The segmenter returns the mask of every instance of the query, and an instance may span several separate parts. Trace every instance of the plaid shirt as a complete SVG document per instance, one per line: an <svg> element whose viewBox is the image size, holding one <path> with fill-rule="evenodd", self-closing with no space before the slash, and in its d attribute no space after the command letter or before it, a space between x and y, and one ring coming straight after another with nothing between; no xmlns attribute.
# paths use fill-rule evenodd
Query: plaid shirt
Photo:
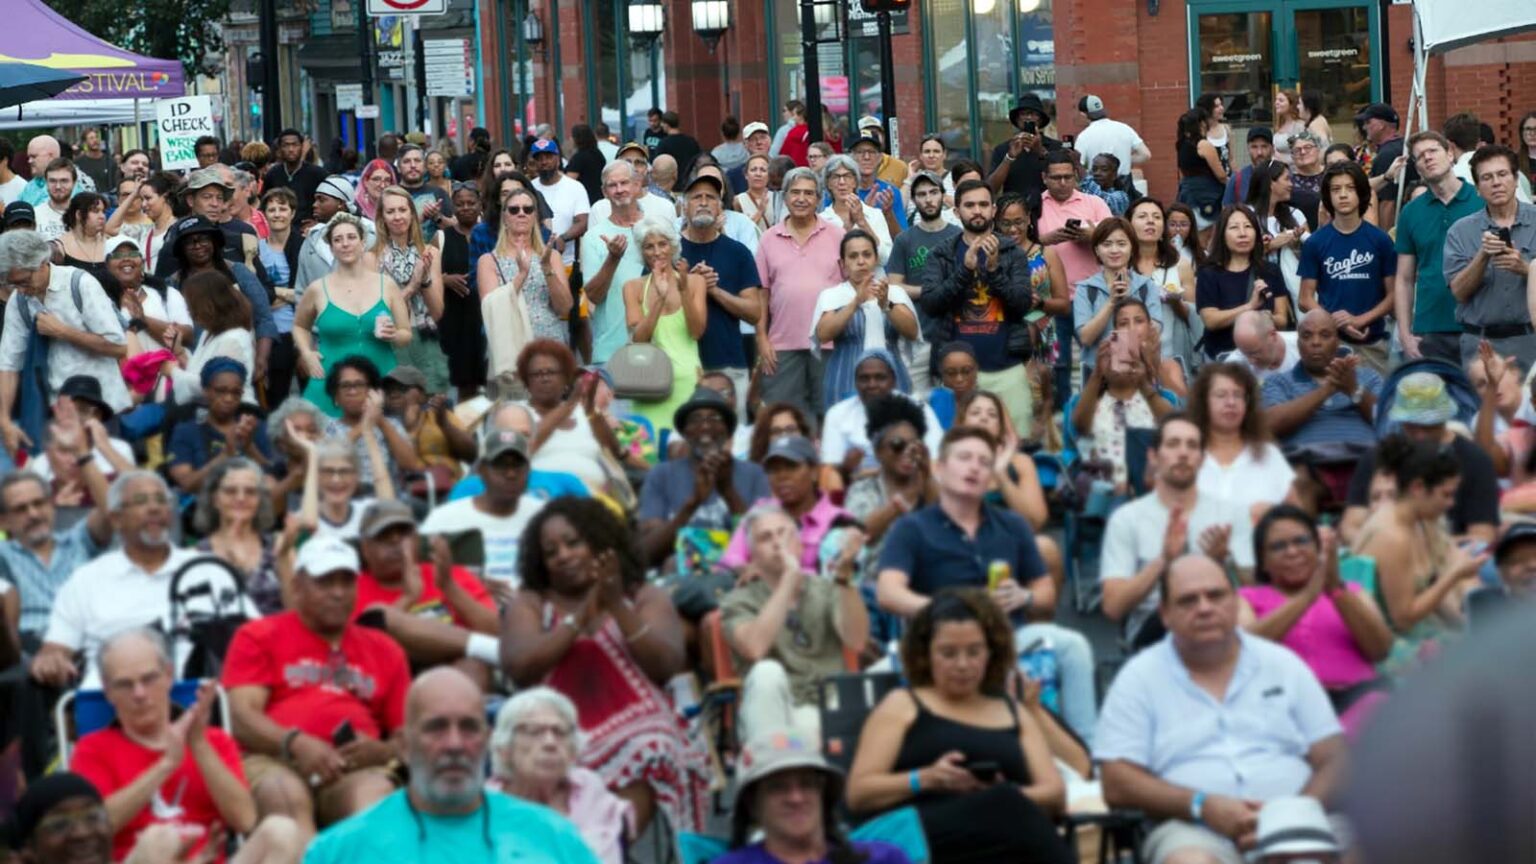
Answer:
<svg viewBox="0 0 1536 864"><path fill-rule="evenodd" d="M0 541L0 579L14 586L19 593L21 604L19 626L20 632L41 635L46 628L54 601L60 588L76 569L96 557L102 550L90 536L87 519L82 519L71 528L55 534L53 553L46 565L31 550L14 540Z"/></svg>

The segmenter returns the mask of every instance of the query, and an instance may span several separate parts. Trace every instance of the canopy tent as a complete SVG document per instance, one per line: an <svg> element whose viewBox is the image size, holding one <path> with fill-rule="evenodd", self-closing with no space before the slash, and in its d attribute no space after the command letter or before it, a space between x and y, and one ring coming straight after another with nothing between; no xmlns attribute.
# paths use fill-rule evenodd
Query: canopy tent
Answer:
<svg viewBox="0 0 1536 864"><path fill-rule="evenodd" d="M1413 86L1404 137L1410 137L1415 130L1415 114L1418 120L1418 128L1427 128L1426 87L1425 82L1429 57L1433 54L1442 54L1456 48L1479 42L1536 30L1536 2L1530 0L1413 0L1415 64ZM1399 210L1407 184L1398 184Z"/></svg>
<svg viewBox="0 0 1536 864"><path fill-rule="evenodd" d="M42 0L4 0L5 28L0 31L0 61L20 62L75 71L86 79L53 99L0 110L0 128L43 127L57 125L133 122L134 114L133 100L178 97L187 92L181 62L144 57L117 47L85 31L47 6Z"/></svg>

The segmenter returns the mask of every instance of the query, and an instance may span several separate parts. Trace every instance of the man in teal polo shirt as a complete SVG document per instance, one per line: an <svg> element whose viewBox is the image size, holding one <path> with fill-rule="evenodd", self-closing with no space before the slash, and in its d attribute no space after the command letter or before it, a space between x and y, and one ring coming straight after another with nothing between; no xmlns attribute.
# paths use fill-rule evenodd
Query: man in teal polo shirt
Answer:
<svg viewBox="0 0 1536 864"><path fill-rule="evenodd" d="M1457 220L1482 210L1485 204L1472 185L1456 176L1448 140L1438 132L1426 131L1414 135L1409 142L1409 152L1428 191L1406 205L1399 216L1395 244L1398 258L1394 308L1403 352L1408 358L1431 357L1461 365L1460 343L1461 327L1455 317L1457 303L1443 275L1443 252L1447 231Z"/></svg>

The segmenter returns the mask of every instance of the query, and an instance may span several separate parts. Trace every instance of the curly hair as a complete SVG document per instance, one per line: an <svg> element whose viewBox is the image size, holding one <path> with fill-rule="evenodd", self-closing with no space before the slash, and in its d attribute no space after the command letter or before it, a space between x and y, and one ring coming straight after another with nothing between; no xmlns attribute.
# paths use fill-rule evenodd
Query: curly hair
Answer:
<svg viewBox="0 0 1536 864"><path fill-rule="evenodd" d="M550 339L537 339L528 343L519 355L515 366L518 378L526 387L528 382L528 370L534 358L541 356L547 356L556 360L567 383L574 379L578 371L577 360L570 348L558 341Z"/></svg>
<svg viewBox="0 0 1536 864"><path fill-rule="evenodd" d="M814 439L815 435L814 422L805 411L793 403L777 402L761 407L757 412L748 452L749 461L761 463L771 443L771 423L774 417L782 413L790 413L794 418L802 436Z"/></svg>
<svg viewBox="0 0 1536 864"><path fill-rule="evenodd" d="M365 355L353 354L342 358L331 366L324 381L324 391L328 397L334 400L337 394L342 372L349 369L359 372L365 377L369 390L380 389L382 378L377 365Z"/></svg>
<svg viewBox="0 0 1536 864"><path fill-rule="evenodd" d="M939 627L947 623L975 623L982 629L987 646L988 656L981 687L983 693L1003 694L1007 677L1015 665L1013 633L1007 617L980 588L947 588L935 593L931 602L914 616L901 643L901 661L911 685L920 687L933 685L931 647Z"/></svg>
<svg viewBox="0 0 1536 864"><path fill-rule="evenodd" d="M1304 527L1315 545L1321 543L1318 525L1310 514L1295 505L1282 503L1270 508L1253 528L1254 567L1253 576L1255 583L1263 585L1271 584L1272 578L1265 568L1265 564L1269 534L1276 524L1282 522L1294 522Z"/></svg>
<svg viewBox="0 0 1536 864"><path fill-rule="evenodd" d="M631 592L645 582L645 570L629 528L607 505L595 498L578 498L565 496L552 499L534 516L525 529L519 552L519 567L524 588L537 592L547 591L551 586L550 572L545 562L541 537L544 526L551 519L557 517L564 519L589 547L593 556L612 550L618 558L623 586Z"/></svg>
<svg viewBox="0 0 1536 864"><path fill-rule="evenodd" d="M1211 441L1211 422L1209 402L1217 377L1224 377L1240 386L1244 392L1245 406L1244 416L1239 430L1243 441L1252 448L1256 460L1262 456L1272 436L1265 420L1259 382L1247 365L1240 363L1217 362L1207 364L1202 367L1190 391L1189 418L1200 428L1202 441Z"/></svg>
<svg viewBox="0 0 1536 864"><path fill-rule="evenodd" d="M71 199L62 217L62 222L66 229L73 230L78 227L83 227L86 215L98 207L105 210L107 202L105 196L92 192L80 192Z"/></svg>
<svg viewBox="0 0 1536 864"><path fill-rule="evenodd" d="M905 422L913 426L919 439L927 434L927 425L922 407L911 399L901 394L893 393L876 399L866 407L866 434L872 443L879 441L882 432L900 423Z"/></svg>

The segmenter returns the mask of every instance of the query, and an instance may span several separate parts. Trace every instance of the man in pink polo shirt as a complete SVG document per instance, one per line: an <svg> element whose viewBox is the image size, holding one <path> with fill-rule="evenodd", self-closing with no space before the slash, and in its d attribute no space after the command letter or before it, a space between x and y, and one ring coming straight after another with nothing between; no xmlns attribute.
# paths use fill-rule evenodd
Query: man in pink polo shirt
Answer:
<svg viewBox="0 0 1536 864"><path fill-rule="evenodd" d="M811 317L820 291L843 281L839 255L844 229L817 216L821 194L816 174L806 167L787 171L782 185L787 213L785 220L762 234L756 256L761 284L762 319L757 329L758 364L762 370L762 402L790 402L811 414L819 413L822 403L823 360L810 352Z"/></svg>
<svg viewBox="0 0 1536 864"><path fill-rule="evenodd" d="M1042 199L1041 215L1037 226L1042 243L1054 249L1062 261L1069 284L1069 295L1075 290L1075 286L1096 271L1099 267L1088 240L1098 222L1113 216L1107 205L1101 198L1080 191L1077 156L1073 150L1048 152L1043 176L1046 192Z"/></svg>

